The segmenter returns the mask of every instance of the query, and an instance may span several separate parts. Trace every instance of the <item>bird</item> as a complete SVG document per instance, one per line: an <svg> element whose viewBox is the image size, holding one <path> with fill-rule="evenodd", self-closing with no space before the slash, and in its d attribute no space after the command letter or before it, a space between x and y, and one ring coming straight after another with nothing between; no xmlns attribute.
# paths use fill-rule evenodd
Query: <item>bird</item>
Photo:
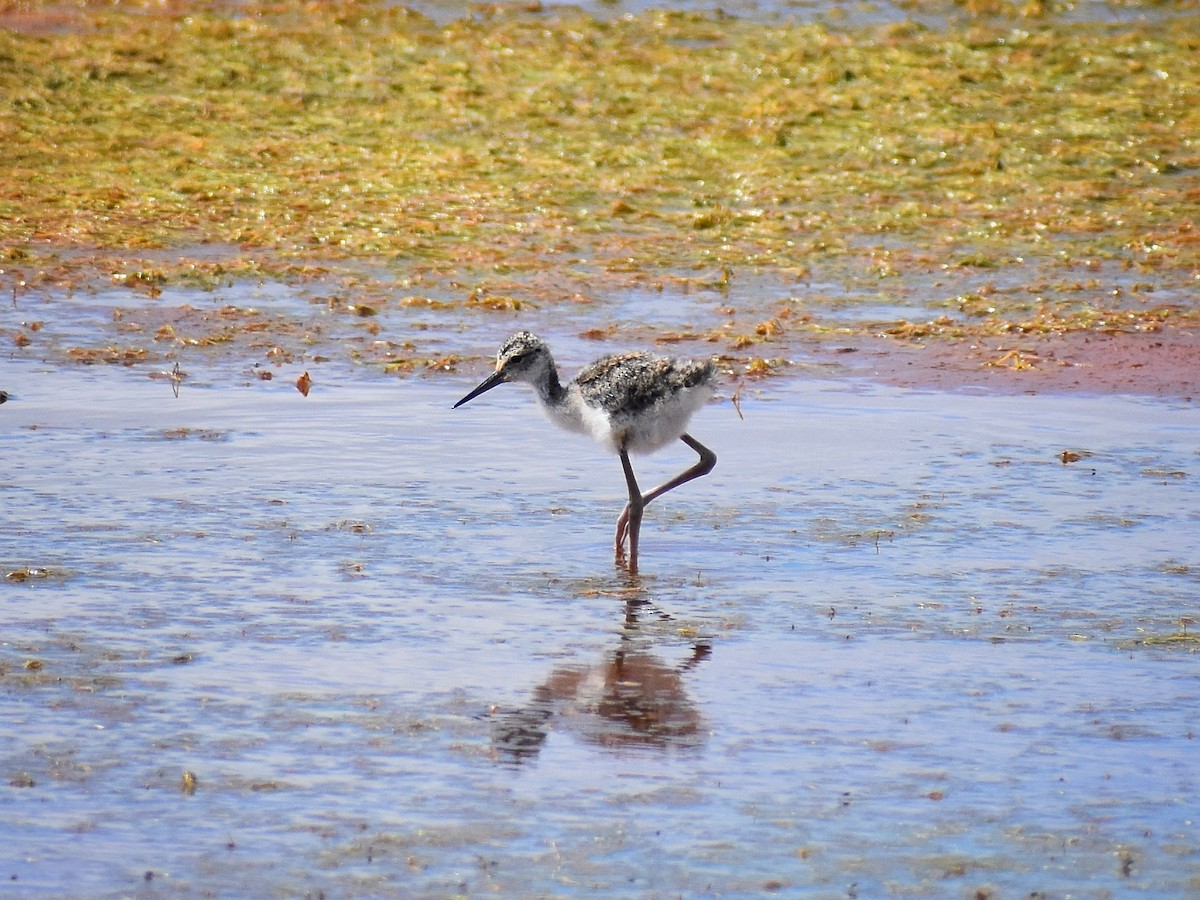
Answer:
<svg viewBox="0 0 1200 900"><path fill-rule="evenodd" d="M628 572L637 574L640 531L645 506L669 491L712 471L716 463L716 454L686 432L690 419L716 391L717 371L712 362L660 356L641 351L612 354L593 361L563 386L552 353L542 339L526 330L513 334L498 349L494 372L453 406L454 410L505 382L524 382L530 384L545 415L557 426L588 435L620 458L628 491L628 501L618 519L614 537L616 564L625 564L624 546L628 538ZM698 454L700 460L680 474L644 494L639 487L630 460L630 453L649 454L666 446L679 439Z"/></svg>

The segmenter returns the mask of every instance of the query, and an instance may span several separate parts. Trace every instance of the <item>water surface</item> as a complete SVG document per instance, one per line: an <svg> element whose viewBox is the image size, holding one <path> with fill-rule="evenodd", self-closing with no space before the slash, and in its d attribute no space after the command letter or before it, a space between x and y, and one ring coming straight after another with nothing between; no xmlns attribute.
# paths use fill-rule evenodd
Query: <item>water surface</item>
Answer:
<svg viewBox="0 0 1200 900"><path fill-rule="evenodd" d="M69 368L1 361L0 380L17 398L0 407L0 611L0 885L15 895L638 896L781 893L821 897L915 895L1188 896L1200 886L1195 748L1200 675L1191 635L1200 569L1200 418L1191 404L1121 397L983 396L905 391L848 381L777 382L741 393L742 421L726 395L698 414L692 431L719 454L716 471L653 504L643 528L643 577L636 583L613 567L610 541L624 486L618 463L582 438L553 431L520 387L505 388L451 413L473 376L401 380L326 371L306 399L285 379L172 386L130 367ZM648 486L691 464L683 445L634 463Z"/></svg>

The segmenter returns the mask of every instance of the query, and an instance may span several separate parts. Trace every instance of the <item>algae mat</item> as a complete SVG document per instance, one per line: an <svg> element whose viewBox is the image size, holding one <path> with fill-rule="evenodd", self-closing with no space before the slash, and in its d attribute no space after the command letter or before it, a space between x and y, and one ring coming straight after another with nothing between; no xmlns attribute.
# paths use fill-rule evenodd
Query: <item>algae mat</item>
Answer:
<svg viewBox="0 0 1200 900"><path fill-rule="evenodd" d="M444 23L387 4L253 4L42 8L51 26L0 31L1 240L4 288L15 299L101 285L155 297L166 285L208 288L246 279L316 280L352 315L403 299L458 306L474 318L532 303L557 309L629 290L671 288L719 292L741 282L765 298L751 310L731 309L724 326L689 336L716 343L746 369L787 355L776 346L781 332L821 341L866 332L901 342L1113 329L1147 332L1195 323L1200 211L1200 20L1185 7L1145 23L1106 24L1038 18L986 19L936 30L905 22L864 29L658 11L605 20L567 10L495 10ZM893 311L889 322L828 315L845 305ZM420 333L381 335L428 361ZM12 340L38 345L37 330L12 328Z"/></svg>

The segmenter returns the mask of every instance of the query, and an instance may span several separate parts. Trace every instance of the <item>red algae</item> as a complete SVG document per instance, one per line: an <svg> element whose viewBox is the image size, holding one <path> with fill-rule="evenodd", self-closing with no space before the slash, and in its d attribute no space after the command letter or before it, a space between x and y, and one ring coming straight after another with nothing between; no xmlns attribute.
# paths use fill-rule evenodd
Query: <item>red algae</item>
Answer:
<svg viewBox="0 0 1200 900"><path fill-rule="evenodd" d="M1189 400L1200 398L1200 334L1190 329L1170 328L1152 334L1086 331L1014 339L1001 337L899 343L891 339L867 338L832 350L845 372L904 387L938 390L982 389L997 393L1117 393ZM827 349L816 356L826 359Z"/></svg>

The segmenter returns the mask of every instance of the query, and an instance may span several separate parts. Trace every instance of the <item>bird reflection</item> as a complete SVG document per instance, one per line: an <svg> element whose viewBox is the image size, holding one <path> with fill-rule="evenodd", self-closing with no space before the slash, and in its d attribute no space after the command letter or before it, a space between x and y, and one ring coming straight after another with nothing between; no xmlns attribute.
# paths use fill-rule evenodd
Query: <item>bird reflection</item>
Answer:
<svg viewBox="0 0 1200 900"><path fill-rule="evenodd" d="M639 638L638 608L645 605L645 600L627 603L625 625L618 648L593 665L566 665L555 669L545 681L534 689L531 702L523 708L499 713L493 732L493 745L502 760L519 764L536 756L551 729L567 730L588 742L609 749L640 747L665 750L697 748L705 738L702 716L688 696L682 675L711 654L711 645L700 640L692 645L690 656L672 666L643 646L646 638Z"/></svg>

